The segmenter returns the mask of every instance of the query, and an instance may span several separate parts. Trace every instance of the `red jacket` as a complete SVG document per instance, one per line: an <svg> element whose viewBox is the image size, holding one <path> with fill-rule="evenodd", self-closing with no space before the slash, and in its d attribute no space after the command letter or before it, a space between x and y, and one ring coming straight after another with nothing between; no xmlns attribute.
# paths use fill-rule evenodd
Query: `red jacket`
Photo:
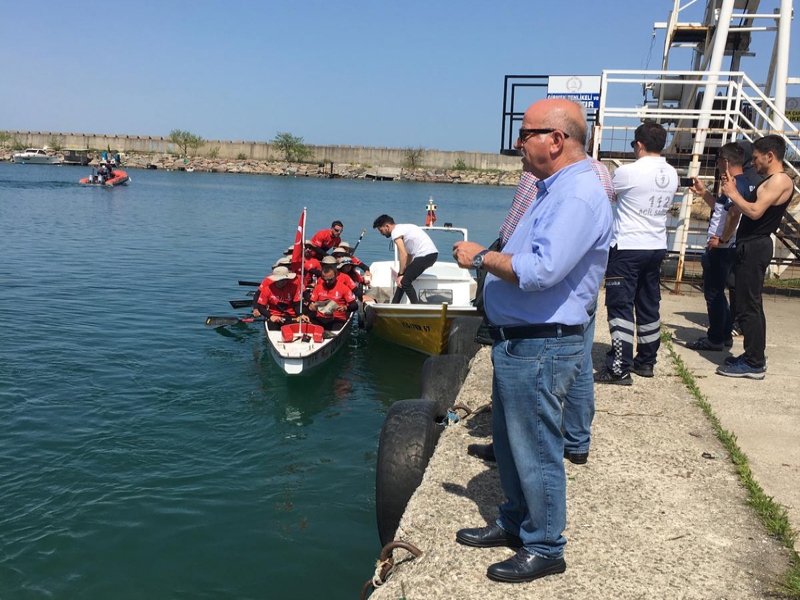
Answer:
<svg viewBox="0 0 800 600"><path fill-rule="evenodd" d="M322 279L318 281L311 295L310 300L319 306L333 299L339 305L347 308L349 304L353 303L357 300L351 289L349 288L337 278L336 284L330 289L327 289ZM331 315L334 319L345 321L347 318L347 312L335 312ZM319 315L317 316L328 317L325 315Z"/></svg>
<svg viewBox="0 0 800 600"><path fill-rule="evenodd" d="M350 289L352 290L356 288L356 283L353 278L346 273L340 271L337 276L337 281L342 283Z"/></svg>
<svg viewBox="0 0 800 600"><path fill-rule="evenodd" d="M287 280L286 284L283 288L279 288L276 283L268 277L263 280L258 289L258 293L257 304L268 308L270 316L293 317L297 316L294 308L294 304L300 301L300 289L297 278Z"/></svg>
<svg viewBox="0 0 800 600"><path fill-rule="evenodd" d="M333 248L337 247L341 240L340 236L334 237L331 232L331 229L319 230L312 238L311 243L312 245L322 249L325 252Z"/></svg>
<svg viewBox="0 0 800 600"><path fill-rule="evenodd" d="M303 287L306 288L310 286L314 281L314 277L321 272L321 264L319 260L315 258L306 258L303 265L304 275L304 282ZM296 270L296 274L300 275L300 270Z"/></svg>

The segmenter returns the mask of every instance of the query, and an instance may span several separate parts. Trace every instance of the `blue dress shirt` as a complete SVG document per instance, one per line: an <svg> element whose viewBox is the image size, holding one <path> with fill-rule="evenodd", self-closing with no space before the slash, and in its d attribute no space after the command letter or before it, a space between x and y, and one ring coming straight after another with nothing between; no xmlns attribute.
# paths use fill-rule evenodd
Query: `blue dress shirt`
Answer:
<svg viewBox="0 0 800 600"><path fill-rule="evenodd" d="M519 286L506 282L491 274L486 276L484 292L486 314L492 325L499 326L551 323L576 325L588 323L587 309L596 297L605 272L612 231L613 214L606 194L587 159L570 165L538 183L537 200L528 208L502 252L512 255L512 267L519 280Z"/></svg>

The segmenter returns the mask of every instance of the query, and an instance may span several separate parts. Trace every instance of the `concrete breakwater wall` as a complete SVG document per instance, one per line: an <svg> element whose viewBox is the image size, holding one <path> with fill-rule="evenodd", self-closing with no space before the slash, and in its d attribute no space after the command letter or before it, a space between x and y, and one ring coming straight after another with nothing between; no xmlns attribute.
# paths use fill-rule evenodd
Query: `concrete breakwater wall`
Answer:
<svg viewBox="0 0 800 600"><path fill-rule="evenodd" d="M437 169L417 169L411 170L398 167L372 167L359 164L343 163L322 164L292 163L281 161L267 161L193 157L181 158L171 154L131 153L121 153L121 167L125 169L153 169L175 171L193 170L199 172L231 173L257 175L353 179L392 179L397 181L517 186L522 171L496 171ZM13 151L0 149L0 162L11 161L13 157ZM97 166L100 160L95 156L90 163L90 167Z"/></svg>
<svg viewBox="0 0 800 600"><path fill-rule="evenodd" d="M115 153L133 153L176 154L180 152L180 148L165 137L51 132L7 131L13 141L23 146L40 148L56 144L63 148L86 148ZM326 163L349 163L373 166L403 167L407 159L407 149L397 148L326 145L309 145L315 162ZM521 165L518 157L472 151L452 151L424 150L419 164L431 169L452 169L460 160L466 168L483 170L520 171ZM206 140L203 146L189 153L200 158L237 159L243 155L245 160L268 161L281 159L283 155L267 142Z"/></svg>

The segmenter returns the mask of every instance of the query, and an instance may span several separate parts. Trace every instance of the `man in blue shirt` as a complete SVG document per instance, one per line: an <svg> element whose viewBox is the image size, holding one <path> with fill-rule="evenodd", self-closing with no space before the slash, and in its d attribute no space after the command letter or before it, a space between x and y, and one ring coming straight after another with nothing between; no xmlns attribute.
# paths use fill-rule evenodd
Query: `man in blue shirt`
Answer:
<svg viewBox="0 0 800 600"><path fill-rule="evenodd" d="M456 535L458 542L475 547L509 546L520 549L512 558L489 566L487 577L504 582L528 581L565 570L563 531L566 525L566 480L563 462L564 440L561 429L563 400L581 370L584 354L583 329L589 318L587 310L598 294L606 265L613 219L608 199L585 153L587 127L581 106L570 101L553 99L539 101L527 109L516 145L522 157L523 169L539 178L537 200L526 211L502 252L491 252L472 242L457 242L453 255L463 268L483 268L488 272L484 289L485 308L493 341L493 440L500 478L507 500L501 507L497 523L481 528L462 529Z"/></svg>

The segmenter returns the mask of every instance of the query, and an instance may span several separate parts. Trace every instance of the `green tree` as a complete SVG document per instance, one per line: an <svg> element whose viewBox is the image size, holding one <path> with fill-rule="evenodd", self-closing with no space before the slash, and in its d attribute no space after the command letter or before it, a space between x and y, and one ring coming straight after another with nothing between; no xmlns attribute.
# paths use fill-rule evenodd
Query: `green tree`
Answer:
<svg viewBox="0 0 800 600"><path fill-rule="evenodd" d="M11 134L5 131L0 131L0 147L6 148L5 147L6 145L12 138Z"/></svg>
<svg viewBox="0 0 800 600"><path fill-rule="evenodd" d="M305 160L310 160L314 157L311 149L305 145L302 137L294 136L289 133L282 132L278 132L275 137L270 143L274 145L276 149L284 155L284 159L289 162L301 162Z"/></svg>
<svg viewBox="0 0 800 600"><path fill-rule="evenodd" d="M406 148L404 152L405 158L404 165L407 169L414 170L422 166L422 161L425 151L421 146L417 148Z"/></svg>
<svg viewBox="0 0 800 600"><path fill-rule="evenodd" d="M188 155L188 149L191 148L196 152L198 148L204 144L203 138L192 133L191 132L178 129L174 129L169 134L168 139L170 142L178 146L181 150L183 155Z"/></svg>
<svg viewBox="0 0 800 600"><path fill-rule="evenodd" d="M58 152L63 148L61 141L61 139L53 135L48 142L48 146L55 151Z"/></svg>

